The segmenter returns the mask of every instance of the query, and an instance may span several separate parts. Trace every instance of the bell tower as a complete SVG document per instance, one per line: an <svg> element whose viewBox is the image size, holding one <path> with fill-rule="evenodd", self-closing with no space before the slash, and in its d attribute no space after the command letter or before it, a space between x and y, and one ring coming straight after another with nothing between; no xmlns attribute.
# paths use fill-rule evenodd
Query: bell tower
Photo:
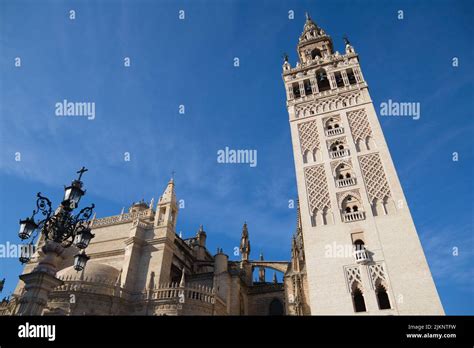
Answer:
<svg viewBox="0 0 474 348"><path fill-rule="evenodd" d="M286 56L283 66L283 80L285 85L295 164L308 288L308 304L312 315L326 315L373 314L377 315L444 314L430 271L368 90L368 86L362 74L358 56L348 39L344 39L345 49L343 54L334 51L332 39L306 14L306 21L297 46L299 62L292 68Z"/></svg>

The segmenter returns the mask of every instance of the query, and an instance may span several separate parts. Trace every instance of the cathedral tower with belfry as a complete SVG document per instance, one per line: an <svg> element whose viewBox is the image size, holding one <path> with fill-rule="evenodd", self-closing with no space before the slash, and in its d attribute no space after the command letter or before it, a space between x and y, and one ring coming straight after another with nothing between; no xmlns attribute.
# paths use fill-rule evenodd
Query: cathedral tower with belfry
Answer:
<svg viewBox="0 0 474 348"><path fill-rule="evenodd" d="M309 310L305 311L300 299L297 308L292 312L316 315L382 314L393 315L440 315L444 312L400 183L368 90L368 85L362 74L358 55L346 37L344 54L334 51L332 38L307 15L297 47L299 62L292 68L286 56L283 66L283 79L285 85L296 172L300 216L299 220L304 248L304 283L297 286L288 298L290 309L295 297L303 298Z"/></svg>

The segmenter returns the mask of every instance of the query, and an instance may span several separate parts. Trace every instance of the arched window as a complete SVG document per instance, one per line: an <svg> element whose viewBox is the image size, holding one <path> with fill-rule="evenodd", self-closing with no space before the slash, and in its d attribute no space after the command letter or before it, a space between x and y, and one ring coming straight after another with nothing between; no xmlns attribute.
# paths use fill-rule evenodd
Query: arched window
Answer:
<svg viewBox="0 0 474 348"><path fill-rule="evenodd" d="M334 128L339 128L339 125L336 123L334 126Z"/></svg>
<svg viewBox="0 0 474 348"><path fill-rule="evenodd" d="M357 82L354 72L352 68L348 69L346 71L349 82L352 85L357 83Z"/></svg>
<svg viewBox="0 0 474 348"><path fill-rule="evenodd" d="M340 181L336 182L336 183L338 187L343 187L353 185L355 184L355 180L351 180L354 176L352 169L349 165L339 164L335 169L334 174L335 172L335 178Z"/></svg>
<svg viewBox="0 0 474 348"><path fill-rule="evenodd" d="M309 79L305 79L307 80L304 80L304 85L305 95L311 95L312 93L312 88L311 83Z"/></svg>
<svg viewBox="0 0 474 348"><path fill-rule="evenodd" d="M376 289L377 301L378 301L379 309L383 310L384 309L391 309L390 301L386 290L384 286L381 284L379 284Z"/></svg>
<svg viewBox="0 0 474 348"><path fill-rule="evenodd" d="M308 151L310 150L305 150L303 154L303 163L308 163L308 156L310 152Z"/></svg>
<svg viewBox="0 0 474 348"><path fill-rule="evenodd" d="M364 243L361 239L357 239L353 244L354 244L356 250L363 250L364 248Z"/></svg>
<svg viewBox="0 0 474 348"><path fill-rule="evenodd" d="M269 315L284 315L284 310L282 302L280 300L275 298L275 299L272 300L269 306Z"/></svg>
<svg viewBox="0 0 474 348"><path fill-rule="evenodd" d="M315 48L311 51L311 55L312 59L314 59L318 56L321 57L321 51L319 49Z"/></svg>
<svg viewBox="0 0 474 348"><path fill-rule="evenodd" d="M341 202L341 213L343 214L343 218L344 222L351 222L365 219L365 216L362 204L359 199L353 196L349 195Z"/></svg>
<svg viewBox="0 0 474 348"><path fill-rule="evenodd" d="M331 151L336 151L345 149L344 148L344 143L343 145L340 141L336 141L332 144L331 145Z"/></svg>
<svg viewBox="0 0 474 348"><path fill-rule="evenodd" d="M299 98L301 97L301 93L299 87L299 82L298 84L297 82L292 84L293 94L294 98Z"/></svg>
<svg viewBox="0 0 474 348"><path fill-rule="evenodd" d="M362 292L359 288L355 288L352 293L354 309L355 312L365 312L366 310L365 301Z"/></svg>
<svg viewBox="0 0 474 348"><path fill-rule="evenodd" d="M344 86L344 82L341 72L335 72L334 74L336 82L337 87L342 87Z"/></svg>
<svg viewBox="0 0 474 348"><path fill-rule="evenodd" d="M325 70L323 69L319 69L316 73L316 79L318 86L320 92L325 91L330 89L330 83Z"/></svg>

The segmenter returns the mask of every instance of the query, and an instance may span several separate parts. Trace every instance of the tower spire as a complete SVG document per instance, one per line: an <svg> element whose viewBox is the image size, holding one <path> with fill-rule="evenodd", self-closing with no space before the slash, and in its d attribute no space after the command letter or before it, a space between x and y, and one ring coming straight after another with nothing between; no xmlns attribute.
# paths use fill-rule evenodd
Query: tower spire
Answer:
<svg viewBox="0 0 474 348"><path fill-rule="evenodd" d="M300 59L300 63L309 63L315 60L316 57L322 58L331 55L333 52L333 46L331 38L325 33L325 31L316 24L306 11L306 20L304 24L303 32L300 36L298 46L298 54Z"/></svg>
<svg viewBox="0 0 474 348"><path fill-rule="evenodd" d="M176 221L178 212L178 208L177 201L176 197L174 180L170 179L163 193L160 197L156 208L155 221L154 223L155 227L161 226L169 229L168 233L174 237L176 226Z"/></svg>
<svg viewBox="0 0 474 348"><path fill-rule="evenodd" d="M246 222L245 222L243 226L241 239L240 248L241 257L242 261L248 261L250 252L250 243L249 239L248 230Z"/></svg>
<svg viewBox="0 0 474 348"><path fill-rule="evenodd" d="M174 186L175 186L173 177L169 181L165 190L160 198L160 202L161 204L166 203L176 203L176 198Z"/></svg>

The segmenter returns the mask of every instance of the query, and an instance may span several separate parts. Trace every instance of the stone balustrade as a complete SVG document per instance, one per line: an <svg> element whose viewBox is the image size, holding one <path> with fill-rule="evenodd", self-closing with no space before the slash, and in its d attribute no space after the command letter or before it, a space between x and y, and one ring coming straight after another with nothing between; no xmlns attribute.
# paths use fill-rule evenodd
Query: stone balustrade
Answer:
<svg viewBox="0 0 474 348"><path fill-rule="evenodd" d="M326 132L326 136L331 137L329 136L339 135L344 133L344 128L342 127L337 127L339 128L327 129Z"/></svg>
<svg viewBox="0 0 474 348"><path fill-rule="evenodd" d="M368 251L364 248L360 249L356 249L354 252L354 256L356 261L356 263L363 264L367 263L370 261L370 257Z"/></svg>
<svg viewBox="0 0 474 348"><path fill-rule="evenodd" d="M355 185L356 183L356 179L355 177L352 177L348 178L340 179L336 180L336 187L341 188Z"/></svg>
<svg viewBox="0 0 474 348"><path fill-rule="evenodd" d="M365 213L362 211L358 211L356 212L345 213L344 212L343 217L344 222L352 222L362 220L366 219L365 218Z"/></svg>
<svg viewBox="0 0 474 348"><path fill-rule="evenodd" d="M91 228L95 228L112 225L130 222L138 218L151 219L154 217L154 211L151 209L147 209L142 211L130 213L126 213L118 215L112 216L96 219L91 220Z"/></svg>
<svg viewBox="0 0 474 348"><path fill-rule="evenodd" d="M349 156L349 149L341 149L343 150L331 151L330 152L330 157L333 159L341 158L344 157Z"/></svg>

